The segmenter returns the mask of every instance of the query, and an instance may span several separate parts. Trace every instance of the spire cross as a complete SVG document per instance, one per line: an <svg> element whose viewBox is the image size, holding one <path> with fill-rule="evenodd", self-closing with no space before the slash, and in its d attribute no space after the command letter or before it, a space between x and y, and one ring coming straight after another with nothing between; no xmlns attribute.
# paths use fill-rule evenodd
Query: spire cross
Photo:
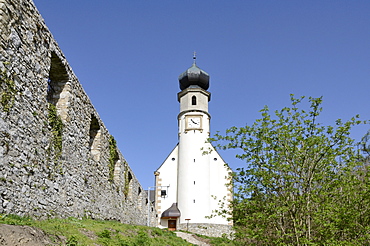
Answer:
<svg viewBox="0 0 370 246"><path fill-rule="evenodd" d="M193 64L196 64L196 52L194 50L193 55Z"/></svg>

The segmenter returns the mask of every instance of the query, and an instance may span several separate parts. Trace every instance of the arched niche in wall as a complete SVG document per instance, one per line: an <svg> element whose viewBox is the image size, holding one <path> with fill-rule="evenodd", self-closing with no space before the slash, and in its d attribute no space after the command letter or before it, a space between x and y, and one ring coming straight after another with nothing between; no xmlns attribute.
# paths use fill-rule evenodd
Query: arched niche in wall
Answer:
<svg viewBox="0 0 370 246"><path fill-rule="evenodd" d="M100 125L98 119L93 115L91 115L90 127L89 132L89 147L92 158L96 161L98 161L100 160L101 150L101 134Z"/></svg>
<svg viewBox="0 0 370 246"><path fill-rule="evenodd" d="M133 177L131 173L131 172L127 166L126 167L125 166L126 170L124 189L124 193L126 197L127 200L127 198L132 199L133 182L132 181Z"/></svg>
<svg viewBox="0 0 370 246"><path fill-rule="evenodd" d="M69 78L66 67L58 56L55 52L51 52L51 61L48 80L47 97L47 101L52 104L56 106L58 113L62 119L62 120L66 120L68 115L67 113L68 107L68 102L70 95L70 86L68 82Z"/></svg>
<svg viewBox="0 0 370 246"><path fill-rule="evenodd" d="M145 209L147 205L147 201L145 204L143 197L144 199L143 195L145 195L142 191L141 187L139 187L141 186L137 187L137 196L136 200L137 206L141 211L144 207Z"/></svg>
<svg viewBox="0 0 370 246"><path fill-rule="evenodd" d="M122 164L120 159L117 159L115 162L114 168L113 179L116 184L119 185L119 184L121 180L121 170Z"/></svg>

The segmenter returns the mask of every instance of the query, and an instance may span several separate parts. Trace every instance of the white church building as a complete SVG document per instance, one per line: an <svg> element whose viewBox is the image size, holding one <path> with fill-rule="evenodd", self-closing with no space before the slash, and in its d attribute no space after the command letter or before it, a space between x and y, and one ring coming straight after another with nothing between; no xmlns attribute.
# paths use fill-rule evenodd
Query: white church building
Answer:
<svg viewBox="0 0 370 246"><path fill-rule="evenodd" d="M177 94L180 105L180 112L178 116L178 143L162 164L155 172L155 206L157 217L157 226L171 230L176 230L180 229L194 231L201 234L210 235L215 234L202 231L212 228L222 227L231 228L232 223L222 216L207 218L215 210L220 209L219 199L224 202L224 209L228 209L228 205L232 198L232 188L227 185L230 181L230 169L219 154L207 140L210 136L210 121L211 117L208 111L208 104L212 94L207 91L209 87L209 75L197 66L194 58L193 65L178 77L181 91Z"/></svg>

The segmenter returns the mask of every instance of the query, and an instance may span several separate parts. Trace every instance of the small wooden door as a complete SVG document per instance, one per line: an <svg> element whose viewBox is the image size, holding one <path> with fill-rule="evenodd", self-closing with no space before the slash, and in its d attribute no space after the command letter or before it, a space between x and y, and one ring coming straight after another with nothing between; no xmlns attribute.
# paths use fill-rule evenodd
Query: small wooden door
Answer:
<svg viewBox="0 0 370 246"><path fill-rule="evenodd" d="M176 220L168 220L168 229L171 231L175 231L176 229Z"/></svg>

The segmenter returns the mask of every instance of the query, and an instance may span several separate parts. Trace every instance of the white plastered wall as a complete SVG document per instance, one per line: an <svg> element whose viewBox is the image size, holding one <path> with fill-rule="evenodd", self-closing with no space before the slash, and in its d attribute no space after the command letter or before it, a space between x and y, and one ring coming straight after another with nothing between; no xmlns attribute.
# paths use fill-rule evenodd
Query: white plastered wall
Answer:
<svg viewBox="0 0 370 246"><path fill-rule="evenodd" d="M156 186L163 186L160 188L158 187L156 190L156 199L157 208L156 206L158 217L158 221L160 226L167 227L167 220L161 220L160 218L162 213L166 210L171 207L172 204L177 202L177 177L178 155L178 145L177 145L163 163L157 170L158 173ZM167 194L167 197L161 197L161 190L166 190Z"/></svg>
<svg viewBox="0 0 370 246"><path fill-rule="evenodd" d="M209 156L203 154L202 148L206 147L205 143L209 135L209 119L208 115L202 112L190 112L181 116L180 121L179 134L180 132L179 147L179 157L178 180L178 207L181 213L180 223L187 223L186 219L190 219L189 223L208 223L208 219L205 218L206 215L210 215L211 210L210 203L210 177L209 172L210 168ZM202 117L201 130L192 130L186 129L186 116L198 115Z"/></svg>
<svg viewBox="0 0 370 246"><path fill-rule="evenodd" d="M210 183L211 205L211 210L215 211L216 210L224 209L229 210L230 201L232 198L230 183L230 171L231 171L217 151L209 143L207 148L211 149L210 153L208 154L210 158ZM230 224L226 217L218 216L210 218L209 223L218 224L226 224L224 225ZM216 213L211 213L214 215Z"/></svg>

